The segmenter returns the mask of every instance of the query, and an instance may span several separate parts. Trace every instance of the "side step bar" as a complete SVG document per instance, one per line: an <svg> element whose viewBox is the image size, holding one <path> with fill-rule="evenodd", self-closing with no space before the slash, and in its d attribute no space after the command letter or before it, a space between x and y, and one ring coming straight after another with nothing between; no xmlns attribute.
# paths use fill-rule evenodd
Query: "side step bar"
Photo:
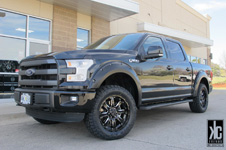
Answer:
<svg viewBox="0 0 226 150"><path fill-rule="evenodd" d="M144 106L140 106L140 110L149 110L153 108L161 107L168 106L172 105L185 103L189 102L193 102L193 99L188 99L184 100L181 100L177 101L167 102L163 103L165 102L162 103L150 105L145 106L143 105Z"/></svg>

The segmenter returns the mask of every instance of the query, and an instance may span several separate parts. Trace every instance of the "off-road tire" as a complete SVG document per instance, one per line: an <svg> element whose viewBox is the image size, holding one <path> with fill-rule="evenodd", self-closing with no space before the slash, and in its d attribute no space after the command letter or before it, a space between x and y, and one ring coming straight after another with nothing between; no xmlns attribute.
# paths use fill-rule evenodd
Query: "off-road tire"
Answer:
<svg viewBox="0 0 226 150"><path fill-rule="evenodd" d="M191 101L189 104L189 105L192 112L199 113L203 113L207 110L208 104L208 91L206 85L201 83L199 86L198 91L197 97L194 98L192 103ZM204 98L205 100L203 101L202 99Z"/></svg>
<svg viewBox="0 0 226 150"><path fill-rule="evenodd" d="M100 88L97 92L95 99L95 103L91 111L91 113L86 114L85 121L86 126L89 131L95 136L106 140L113 140L121 138L128 134L132 128L134 124L136 117L137 108L133 97L130 92L128 92L125 88L115 85L108 85ZM112 125L111 119L109 122L109 116L108 119L108 123L106 123L112 127L106 126L104 126L101 117L101 110L103 110L103 106L106 106L107 100L109 98L115 97L113 99L115 100L117 96L122 97L118 99L125 101L124 105L128 105L129 110L128 113L124 113L128 115L128 119L124 122L124 126L122 126L120 130L117 131L117 128L113 129L113 127L116 123ZM109 131L110 128L116 131ZM112 108L113 110L113 107L106 107L110 109ZM112 105L111 102L110 100L110 105ZM110 119L115 118L110 116L110 117L112 118ZM107 113L108 112L107 110L109 109L106 109ZM122 107L121 104L120 107ZM114 121L115 122L116 118Z"/></svg>

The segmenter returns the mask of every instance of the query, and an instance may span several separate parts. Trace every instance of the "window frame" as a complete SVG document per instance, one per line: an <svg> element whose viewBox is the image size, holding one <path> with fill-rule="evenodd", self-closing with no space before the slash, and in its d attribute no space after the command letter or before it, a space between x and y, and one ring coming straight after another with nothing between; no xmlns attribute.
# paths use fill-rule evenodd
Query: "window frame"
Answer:
<svg viewBox="0 0 226 150"><path fill-rule="evenodd" d="M191 55L187 55L189 63L190 61L191 63Z"/></svg>
<svg viewBox="0 0 226 150"><path fill-rule="evenodd" d="M78 34L77 32L76 44L76 48L79 50L81 50L91 44L91 30L86 28L78 27L77 26L76 31L79 29L88 31L88 45L84 47L78 46L77 37L78 39Z"/></svg>
<svg viewBox="0 0 226 150"><path fill-rule="evenodd" d="M11 10L0 7L0 10L7 11L7 12L16 14L26 16L26 30L25 37L14 36L5 34L1 34L0 32L0 36L5 37L17 39L20 39L25 40L25 57L29 56L30 52L30 42L32 42L42 44L48 44L48 52L52 52L52 20L40 17L34 15L30 15L23 13L18 12ZM30 17L43 20L45 21L49 21L50 25L49 26L49 40L47 41L48 40L43 40L31 38L30 39L28 34L29 26L29 19Z"/></svg>
<svg viewBox="0 0 226 150"><path fill-rule="evenodd" d="M178 45L179 45L181 51L184 57L184 60L177 60L175 61L180 61L184 62L185 61L189 61L185 54L186 54L184 51L183 47L182 46L179 42L169 39L166 39L166 42L170 42L174 43ZM174 60L176 59L172 59L171 56L170 49L168 43L167 43L167 47L169 52L170 58L170 59Z"/></svg>

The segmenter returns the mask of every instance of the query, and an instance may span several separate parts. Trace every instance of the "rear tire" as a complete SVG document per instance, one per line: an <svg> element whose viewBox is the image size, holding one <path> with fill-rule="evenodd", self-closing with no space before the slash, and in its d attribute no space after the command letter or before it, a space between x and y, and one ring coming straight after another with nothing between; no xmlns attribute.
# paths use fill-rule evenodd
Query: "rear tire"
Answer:
<svg viewBox="0 0 226 150"><path fill-rule="evenodd" d="M97 92L95 99L95 103L92 109L91 113L87 114L85 119L85 123L88 130L95 136L103 139L110 140L118 139L123 137L129 133L133 126L136 118L136 112L137 110L135 102L133 97L130 92L128 92L125 88L115 85L106 85L108 86L101 87Z"/></svg>
<svg viewBox="0 0 226 150"><path fill-rule="evenodd" d="M203 113L207 110L208 104L208 91L206 85L201 83L199 86L197 98L196 96L193 100L193 102L190 102L189 105L192 112L199 113Z"/></svg>
<svg viewBox="0 0 226 150"><path fill-rule="evenodd" d="M36 121L42 124L55 124L59 123L59 122L47 120L39 119L40 118L35 118L33 117Z"/></svg>

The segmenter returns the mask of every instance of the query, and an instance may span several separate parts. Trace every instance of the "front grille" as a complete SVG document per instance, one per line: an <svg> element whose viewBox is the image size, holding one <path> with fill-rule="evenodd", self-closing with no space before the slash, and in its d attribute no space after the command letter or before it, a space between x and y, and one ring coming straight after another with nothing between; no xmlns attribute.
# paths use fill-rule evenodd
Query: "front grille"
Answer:
<svg viewBox="0 0 226 150"><path fill-rule="evenodd" d="M38 79L45 80L57 80L57 76L55 75L41 75L27 76L25 75L20 78L23 80L27 80L25 79L30 80L31 79L36 80L40 80Z"/></svg>
<svg viewBox="0 0 226 150"><path fill-rule="evenodd" d="M21 66L22 71L23 70L26 70L31 68L38 69L56 69L57 67L57 65L55 64L43 64L39 66Z"/></svg>
<svg viewBox="0 0 226 150"><path fill-rule="evenodd" d="M56 89L57 87L57 65L55 60L53 59L41 59L37 60L28 60L22 61L20 65L19 78L19 84L21 88L25 88L46 89L52 89L52 88ZM29 69L32 69L34 72L34 74L30 76L27 76L25 71Z"/></svg>

